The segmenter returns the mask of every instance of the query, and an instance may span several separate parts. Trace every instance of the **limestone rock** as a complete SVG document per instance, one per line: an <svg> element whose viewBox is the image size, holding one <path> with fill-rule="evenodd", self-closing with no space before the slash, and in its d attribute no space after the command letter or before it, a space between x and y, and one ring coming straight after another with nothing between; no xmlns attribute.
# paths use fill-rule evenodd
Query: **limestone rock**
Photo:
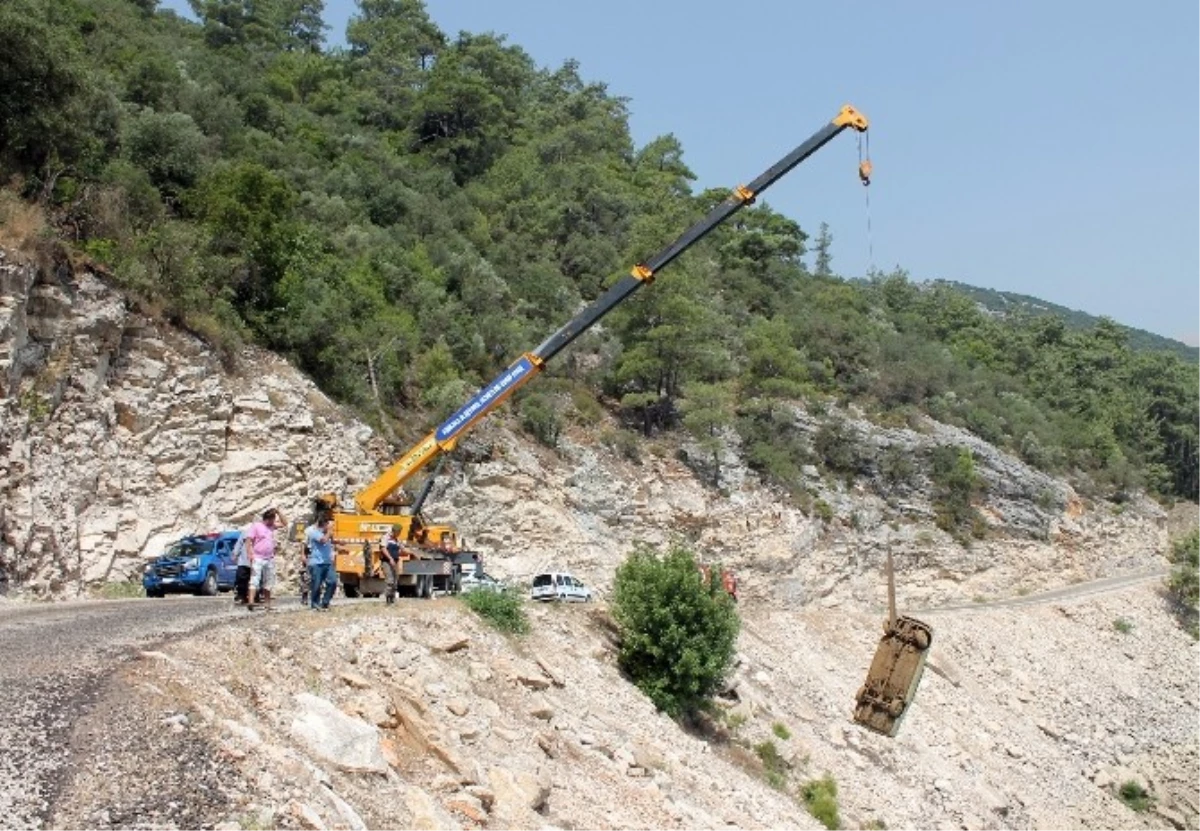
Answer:
<svg viewBox="0 0 1200 831"><path fill-rule="evenodd" d="M380 748L380 733L376 727L356 718L344 714L326 699L306 693L296 695L297 712L291 724L292 736L307 746L310 752L342 770L353 772L383 773L389 768Z"/></svg>

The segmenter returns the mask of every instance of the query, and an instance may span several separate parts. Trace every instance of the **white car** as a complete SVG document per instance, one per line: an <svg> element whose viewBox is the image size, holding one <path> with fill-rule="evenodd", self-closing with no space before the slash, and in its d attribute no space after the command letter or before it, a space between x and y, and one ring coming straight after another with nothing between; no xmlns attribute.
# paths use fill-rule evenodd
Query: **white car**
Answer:
<svg viewBox="0 0 1200 831"><path fill-rule="evenodd" d="M536 575L533 580L531 590L531 598L535 600L550 601L557 600L579 602L588 602L593 599L592 591L581 581L568 573L551 572Z"/></svg>
<svg viewBox="0 0 1200 831"><path fill-rule="evenodd" d="M476 573L473 571L462 573L460 590L464 595L475 591L496 592L503 592L507 586L501 581L497 580L487 573Z"/></svg>

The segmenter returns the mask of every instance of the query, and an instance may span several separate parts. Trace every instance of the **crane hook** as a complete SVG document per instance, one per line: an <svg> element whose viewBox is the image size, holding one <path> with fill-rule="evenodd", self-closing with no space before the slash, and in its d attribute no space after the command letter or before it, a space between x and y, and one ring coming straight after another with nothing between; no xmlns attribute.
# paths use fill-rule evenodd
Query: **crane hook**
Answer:
<svg viewBox="0 0 1200 831"><path fill-rule="evenodd" d="M872 169L872 165L870 159L869 134L864 135L860 134L858 138L858 146L859 166L858 171L860 180L864 186L869 186Z"/></svg>

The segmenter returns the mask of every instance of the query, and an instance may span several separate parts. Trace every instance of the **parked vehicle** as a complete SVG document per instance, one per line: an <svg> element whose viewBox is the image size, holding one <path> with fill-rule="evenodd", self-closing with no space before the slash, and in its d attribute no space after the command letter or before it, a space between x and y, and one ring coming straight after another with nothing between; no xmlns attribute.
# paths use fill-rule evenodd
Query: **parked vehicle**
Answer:
<svg viewBox="0 0 1200 831"><path fill-rule="evenodd" d="M210 596L233 589L236 576L236 564L233 554L234 546L241 535L240 531L232 530L184 537L171 544L165 553L154 559L144 567L142 582L147 597L162 597L167 593L188 592Z"/></svg>
<svg viewBox="0 0 1200 831"><path fill-rule="evenodd" d="M535 600L550 601L557 600L579 602L590 602L593 598L592 591L581 581L568 573L560 573L555 572L538 574L534 578L531 589L531 598Z"/></svg>
<svg viewBox="0 0 1200 831"><path fill-rule="evenodd" d="M495 592L503 592L507 585L484 572L477 573L472 571L463 573L460 580L460 592L464 594L476 591Z"/></svg>

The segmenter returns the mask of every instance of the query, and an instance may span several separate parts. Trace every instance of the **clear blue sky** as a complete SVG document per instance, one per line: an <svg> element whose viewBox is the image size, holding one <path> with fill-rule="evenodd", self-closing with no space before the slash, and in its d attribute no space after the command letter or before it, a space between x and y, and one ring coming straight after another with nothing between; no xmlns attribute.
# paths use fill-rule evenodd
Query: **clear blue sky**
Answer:
<svg viewBox="0 0 1200 831"><path fill-rule="evenodd" d="M429 15L446 33L494 31L525 49L539 65L553 67L573 56L586 79L605 82L611 93L629 98L632 134L639 145L660 134L675 133L701 186L731 186L750 180L834 116L843 103L852 103L869 116L874 179L870 192L874 265L886 271L899 264L916 280L944 278L1038 297L1195 344L1200 334L1200 7L1194 0L1159 0L1141 5L1105 0L817 4L783 0L699 3L686 0L426 0ZM773 187L763 199L814 234L822 220L832 227L835 270L846 276L863 275L869 266L866 205L856 174L857 142L845 134ZM325 0L330 44L343 44L346 19L357 10L354 0ZM165 8L187 8L183 0L164 0Z"/></svg>

